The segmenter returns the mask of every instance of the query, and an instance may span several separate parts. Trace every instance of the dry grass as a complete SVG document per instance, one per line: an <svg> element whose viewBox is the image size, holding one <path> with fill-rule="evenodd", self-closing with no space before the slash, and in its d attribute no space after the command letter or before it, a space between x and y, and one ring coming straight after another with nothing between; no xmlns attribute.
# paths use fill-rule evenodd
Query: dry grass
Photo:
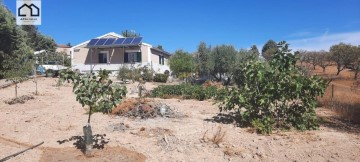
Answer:
<svg viewBox="0 0 360 162"><path fill-rule="evenodd" d="M319 100L319 104L324 107L329 108L333 110L343 119L352 122L356 123L360 123L360 91L355 91L350 89L350 87L339 85L334 85L333 99L332 96L332 88L330 85L326 90L325 95L321 98Z"/></svg>
<svg viewBox="0 0 360 162"><path fill-rule="evenodd" d="M224 131L222 126L218 126L218 128L212 136L210 137L207 136L208 130L204 132L203 137L202 136L201 141L206 142L210 142L218 146L220 146L218 145L224 141L224 137L226 136L226 131Z"/></svg>

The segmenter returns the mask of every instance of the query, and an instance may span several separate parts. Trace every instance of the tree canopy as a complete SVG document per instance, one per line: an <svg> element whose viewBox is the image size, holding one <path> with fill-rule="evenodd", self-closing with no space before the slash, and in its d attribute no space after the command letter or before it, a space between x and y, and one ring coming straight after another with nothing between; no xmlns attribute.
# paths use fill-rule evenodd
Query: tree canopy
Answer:
<svg viewBox="0 0 360 162"><path fill-rule="evenodd" d="M175 75L178 75L184 77L188 77L189 73L191 73L194 69L194 60L192 55L191 55L187 52L183 50L177 50L170 58L169 65L170 63L170 68Z"/></svg>
<svg viewBox="0 0 360 162"><path fill-rule="evenodd" d="M339 43L330 47L331 57L330 55L331 60L335 62L337 66L337 75L348 66L350 66L356 58L355 52L356 50L356 46L351 46L353 45L343 43Z"/></svg>
<svg viewBox="0 0 360 162"><path fill-rule="evenodd" d="M238 53L234 47L230 45L221 45L213 48L209 56L209 62L208 60L209 67L209 71L210 73L216 80L221 81L225 75L226 73L230 74L230 73L234 66L236 58L237 53Z"/></svg>
<svg viewBox="0 0 360 162"><path fill-rule="evenodd" d="M196 64L196 68L199 75L199 76L203 76L208 74L209 73L209 69L208 65L209 55L211 51L211 48L207 46L205 42L200 42L200 45L199 43L198 47L195 60Z"/></svg>
<svg viewBox="0 0 360 162"><path fill-rule="evenodd" d="M135 30L123 30L122 32L122 36L127 37L139 37L140 35L140 33L136 33Z"/></svg>
<svg viewBox="0 0 360 162"><path fill-rule="evenodd" d="M278 48L277 47L277 43L273 40L268 40L265 44L262 49L262 55L265 60L270 60L275 53L276 53Z"/></svg>

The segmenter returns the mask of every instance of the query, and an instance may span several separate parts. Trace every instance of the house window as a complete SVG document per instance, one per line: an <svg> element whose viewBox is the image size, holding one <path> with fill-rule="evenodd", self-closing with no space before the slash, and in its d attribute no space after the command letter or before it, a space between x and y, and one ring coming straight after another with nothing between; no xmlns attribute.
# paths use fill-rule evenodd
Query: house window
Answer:
<svg viewBox="0 0 360 162"><path fill-rule="evenodd" d="M160 56L159 54L159 63L160 65L164 65L164 56Z"/></svg>
<svg viewBox="0 0 360 162"><path fill-rule="evenodd" d="M101 52L98 54L99 62L100 63L108 63L108 53L106 52Z"/></svg>
<svg viewBox="0 0 360 162"><path fill-rule="evenodd" d="M127 63L141 62L142 58L141 57L141 52L128 52L124 54L124 62Z"/></svg>

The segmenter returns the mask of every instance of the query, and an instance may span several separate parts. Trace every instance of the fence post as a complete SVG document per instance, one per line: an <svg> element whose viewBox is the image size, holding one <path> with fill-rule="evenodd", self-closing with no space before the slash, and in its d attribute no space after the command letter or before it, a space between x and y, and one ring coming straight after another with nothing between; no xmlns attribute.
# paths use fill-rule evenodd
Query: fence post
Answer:
<svg viewBox="0 0 360 162"><path fill-rule="evenodd" d="M334 108L334 84L332 84L331 97L331 107L333 111Z"/></svg>

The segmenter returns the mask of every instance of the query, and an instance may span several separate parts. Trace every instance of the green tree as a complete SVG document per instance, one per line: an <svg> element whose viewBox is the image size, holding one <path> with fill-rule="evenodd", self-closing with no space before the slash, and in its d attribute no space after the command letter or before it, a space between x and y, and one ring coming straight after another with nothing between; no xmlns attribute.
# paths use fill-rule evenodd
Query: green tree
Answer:
<svg viewBox="0 0 360 162"><path fill-rule="evenodd" d="M220 110L234 110L238 113L240 124L247 125L251 125L256 128L263 134L271 133L274 127L289 129L293 127L300 130L315 129L319 127L315 113L316 103L316 97L323 95L326 85L326 81L317 76L308 77L303 75L300 70L296 65L296 57L290 53L286 42L280 42L278 51L269 62L264 62L254 59L249 59L235 69L233 78L238 87L231 88L220 106Z"/></svg>
<svg viewBox="0 0 360 162"><path fill-rule="evenodd" d="M194 68L194 61L193 56L188 53L188 52L181 50L177 50L174 52L176 53L171 56L169 61L170 67L174 74L179 76L181 78L185 78L190 76L191 72L193 72Z"/></svg>
<svg viewBox="0 0 360 162"><path fill-rule="evenodd" d="M351 65L355 59L356 58L354 54L355 53L354 49L355 49L353 45L343 43L339 43L330 47L330 50L331 54L330 59L336 63L337 67L337 75L347 67Z"/></svg>
<svg viewBox="0 0 360 162"><path fill-rule="evenodd" d="M359 46L355 47L357 46L353 46L354 54L353 68L355 72L354 77L355 81L358 77L358 74L360 70L360 44Z"/></svg>
<svg viewBox="0 0 360 162"><path fill-rule="evenodd" d="M32 70L33 60L32 61L33 56L31 48L26 44L26 33L20 28L16 26L15 19L11 12L2 5L0 7L0 38L1 36L0 43L0 78L5 78L11 81L16 84L15 87L15 97L17 97L17 84L23 80L29 75Z"/></svg>
<svg viewBox="0 0 360 162"><path fill-rule="evenodd" d="M260 54L258 49L256 45L252 45L250 49L250 52L254 55L258 57L259 57Z"/></svg>
<svg viewBox="0 0 360 162"><path fill-rule="evenodd" d="M135 32L135 30L125 30L123 31L122 32L122 36L127 37L139 37L140 35L140 34Z"/></svg>
<svg viewBox="0 0 360 162"><path fill-rule="evenodd" d="M265 60L271 60L272 56L276 53L278 48L277 49L277 45L276 42L272 40L268 40L265 44L262 49L262 55Z"/></svg>
<svg viewBox="0 0 360 162"><path fill-rule="evenodd" d="M164 50L162 45L158 45L157 48L161 50Z"/></svg>
<svg viewBox="0 0 360 162"><path fill-rule="evenodd" d="M229 45L220 45L222 46L217 46L213 48L209 56L208 61L209 72L217 81L221 81L226 74L229 77L235 64L236 56L238 52L236 50L233 46Z"/></svg>
<svg viewBox="0 0 360 162"><path fill-rule="evenodd" d="M208 64L209 55L211 51L211 48L207 46L205 42L200 42L199 46L198 47L195 60L196 60L196 68L199 75L202 76L208 75L209 71Z"/></svg>
<svg viewBox="0 0 360 162"><path fill-rule="evenodd" d="M49 36L45 36L38 32L38 28L36 26L32 25L23 25L25 26L21 26L22 30L26 31L27 39L26 41L29 46L35 51L46 50L51 52L55 52L56 48L56 44L54 40L50 37Z"/></svg>
<svg viewBox="0 0 360 162"><path fill-rule="evenodd" d="M125 86L121 87L117 84L113 84L112 80L108 79L111 72L104 70L100 70L97 75L93 74L87 75L82 75L76 72L71 71L69 68L65 70L61 71L60 78L60 82L68 81L73 83L73 91L76 95L76 100L84 107L85 105L89 107L88 121L87 125L83 127L85 140L86 148L85 154L90 156L92 147L92 132L90 122L91 116L94 111L97 112L110 113L113 107L120 103L126 95L127 90Z"/></svg>

